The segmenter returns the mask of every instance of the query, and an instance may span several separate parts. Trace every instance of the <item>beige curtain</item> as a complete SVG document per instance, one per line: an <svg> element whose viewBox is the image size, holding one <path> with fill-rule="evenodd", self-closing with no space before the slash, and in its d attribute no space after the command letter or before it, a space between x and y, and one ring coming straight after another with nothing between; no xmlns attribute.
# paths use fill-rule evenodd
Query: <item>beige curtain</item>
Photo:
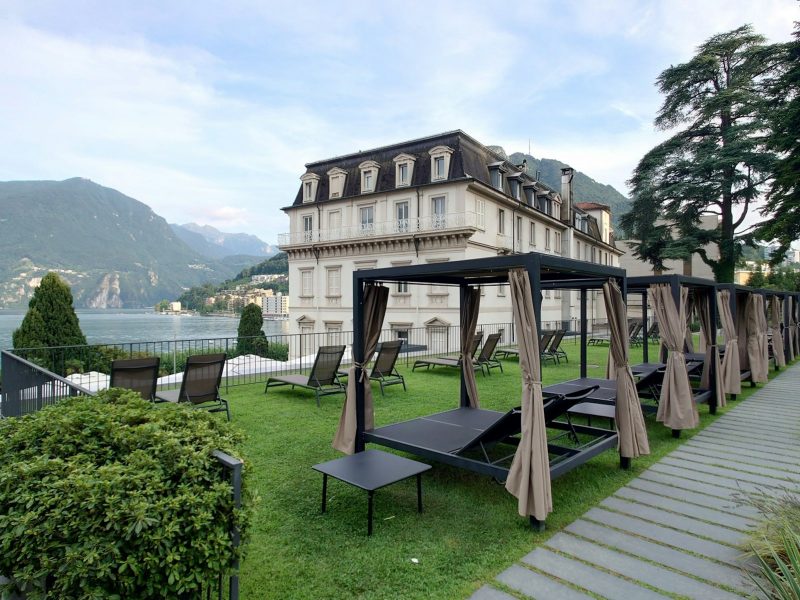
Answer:
<svg viewBox="0 0 800 600"><path fill-rule="evenodd" d="M719 408L726 405L722 368L719 356L718 347L716 343L705 347L705 353L704 364L701 379L701 388L710 389L710 375L713 365L715 374L716 392L716 403ZM716 325L711 319L711 306L709 298L706 294L695 295L694 303L700 321L700 340L715 340L714 329Z"/></svg>
<svg viewBox="0 0 800 600"><path fill-rule="evenodd" d="M695 305L693 297L689 297L685 303L685 314L686 318L685 329L685 352L690 353L695 353L693 338L691 330L691 325L695 311Z"/></svg>
<svg viewBox="0 0 800 600"><path fill-rule="evenodd" d="M610 333L609 366L612 379L616 380L616 390L615 417L619 440L619 452L621 457L632 458L649 453L649 444L642 411L629 361L629 340L627 327L626 308L621 292L615 281L609 280L603 286L603 292Z"/></svg>
<svg viewBox="0 0 800 600"><path fill-rule="evenodd" d="M771 308L772 344L775 363L777 367L786 367L786 360L784 350L782 329L783 321L783 303L778 296L773 295L770 300Z"/></svg>
<svg viewBox="0 0 800 600"><path fill-rule="evenodd" d="M796 353L795 346L795 330L796 326L794 316L794 301L793 297L789 296L785 299L788 304L788 311L789 319L785 333L788 340L788 359L790 362L794 361Z"/></svg>
<svg viewBox="0 0 800 600"><path fill-rule="evenodd" d="M461 325L460 329L461 341L461 367L469 402L470 408L479 408L479 401L472 355L470 351L474 338L479 314L480 298L480 287L471 287L466 289L465 304L461 309Z"/></svg>
<svg viewBox="0 0 800 600"><path fill-rule="evenodd" d="M734 394L741 394L740 355L738 345L738 337L730 306L730 290L724 289L717 292L718 311L725 339L725 354L722 361L722 369L724 388L725 393Z"/></svg>
<svg viewBox="0 0 800 600"><path fill-rule="evenodd" d="M374 419L373 400L368 372L366 366L374 353L379 339L388 301L388 287L378 285L369 285L365 288L363 308L364 355L361 361L357 363L358 357L353 356L353 363L348 372L347 393L340 418L339 425L332 444L333 448L347 454L355 454L357 421L356 410L356 388L359 384L363 386L364 392L364 425L366 430L372 430L374 426ZM361 367L361 378L357 382L356 373L356 367Z"/></svg>
<svg viewBox="0 0 800 600"><path fill-rule="evenodd" d="M649 286L648 295L659 326L660 336L668 351L666 365L657 414L657 419L672 430L678 430L695 428L699 423L699 416L693 400L693 394L689 380L683 348L685 339L686 307L689 291L684 287L680 288L679 308L674 305L670 284L659 284Z"/></svg>
<svg viewBox="0 0 800 600"><path fill-rule="evenodd" d="M736 294L736 332L738 339L740 370L750 370L750 356L747 343L748 331L747 319L748 311L747 307L751 294Z"/></svg>
<svg viewBox="0 0 800 600"><path fill-rule="evenodd" d="M747 353L752 382L766 383L768 379L768 356L766 332L766 322L764 310L764 297L760 294L749 293L745 308Z"/></svg>
<svg viewBox="0 0 800 600"><path fill-rule="evenodd" d="M521 414L521 439L514 456L505 485L506 489L518 499L518 511L521 516L531 516L542 522L552 510L552 501L549 462L544 414L537 326L530 283L527 271L523 269L514 269L509 272L512 307L518 340L520 369L522 377Z"/></svg>

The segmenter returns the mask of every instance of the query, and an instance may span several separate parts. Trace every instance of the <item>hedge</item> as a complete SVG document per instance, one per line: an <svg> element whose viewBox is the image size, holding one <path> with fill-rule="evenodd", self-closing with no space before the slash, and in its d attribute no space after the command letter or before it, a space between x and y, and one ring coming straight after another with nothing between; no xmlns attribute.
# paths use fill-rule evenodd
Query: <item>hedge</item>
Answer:
<svg viewBox="0 0 800 600"><path fill-rule="evenodd" d="M91 397L73 397L29 416L0 421L0 572L26 591L29 598L197 598L205 583L216 581L220 574L226 574L241 550L233 549L229 532L234 524L246 535L251 501L245 492L243 510L234 510L230 484L212 453L215 448L236 456L241 436L227 423L206 412L182 406L154 406L131 392L113 389Z"/></svg>

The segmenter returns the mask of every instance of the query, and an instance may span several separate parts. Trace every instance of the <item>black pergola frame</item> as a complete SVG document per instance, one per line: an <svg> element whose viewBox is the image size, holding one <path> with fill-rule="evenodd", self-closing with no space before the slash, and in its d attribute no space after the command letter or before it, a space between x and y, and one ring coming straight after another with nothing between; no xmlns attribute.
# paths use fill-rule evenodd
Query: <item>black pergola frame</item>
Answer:
<svg viewBox="0 0 800 600"><path fill-rule="evenodd" d="M672 297L677 309L680 310L680 300L681 288L684 287L696 293L703 292L708 296L713 339L710 344L717 346L717 326L718 318L717 295L718 284L711 280L678 274L670 274L666 275L640 276L628 278L628 294L635 293L642 294L642 318L646 329L648 314L648 302L647 293L650 285L669 284ZM716 378L716 367L713 362L710 366L709 381L710 396L707 403L711 414L716 414L717 410L716 395L717 391ZM646 338L643 342L643 359L645 363L649 362L649 348L648 341ZM673 437L679 437L680 430L673 430ZM731 307L735 315L735 304ZM735 294L730 295L735 299Z"/></svg>
<svg viewBox="0 0 800 600"><path fill-rule="evenodd" d="M478 285L497 285L509 283L507 275L511 269L522 268L527 271L531 285L537 328L541 332L542 291L546 289L576 290L580 292L581 346L581 377L586 377L587 308L586 291L599 288L610 279L616 279L625 298L626 282L625 271L619 268L536 253L528 253L466 260L357 271L353 274L354 326L353 356L356 367L356 379L360 380L364 354L364 338L363 307L365 288L368 284L397 283L402 282L424 285L450 285L459 287L460 306L463 306L468 287ZM377 443L420 456L504 480L509 470L495 464L433 449L385 439L365 430L363 386L356 386L356 452L363 451L367 442ZM555 459L551 469L551 479L567 472L617 444L617 434L599 428L575 425L577 432L598 436L601 440L582 451L570 453L562 460ZM469 407L469 400L462 370L459 407Z"/></svg>

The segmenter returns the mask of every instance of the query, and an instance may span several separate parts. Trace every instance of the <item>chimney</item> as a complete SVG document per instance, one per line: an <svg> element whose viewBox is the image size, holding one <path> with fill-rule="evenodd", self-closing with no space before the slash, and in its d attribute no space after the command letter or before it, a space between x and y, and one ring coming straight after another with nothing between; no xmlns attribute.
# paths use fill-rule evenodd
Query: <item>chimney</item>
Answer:
<svg viewBox="0 0 800 600"><path fill-rule="evenodd" d="M574 170L570 167L561 168L561 199L562 197L561 213L560 217L562 222L567 224L571 224L572 220L573 192L573 182Z"/></svg>

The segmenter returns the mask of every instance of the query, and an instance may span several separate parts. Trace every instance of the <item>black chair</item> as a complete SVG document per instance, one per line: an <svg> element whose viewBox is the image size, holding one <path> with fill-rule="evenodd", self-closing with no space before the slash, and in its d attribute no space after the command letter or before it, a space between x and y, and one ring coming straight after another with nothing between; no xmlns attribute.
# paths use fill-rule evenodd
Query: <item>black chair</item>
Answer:
<svg viewBox="0 0 800 600"><path fill-rule="evenodd" d="M173 402L188 402L193 408L205 409L211 412L225 412L229 422L230 414L228 402L219 395L220 382L226 359L226 353L209 354L188 356L180 389L156 392L156 401Z"/></svg>
<svg viewBox="0 0 800 600"><path fill-rule="evenodd" d="M389 385L402 384L404 389L407 390L404 378L396 369L396 364L403 341L401 340L395 340L382 343L369 376L370 380L379 382L382 395L384 395L384 387Z"/></svg>
<svg viewBox="0 0 800 600"><path fill-rule="evenodd" d="M341 393L346 393L346 389L339 379L337 372L345 349L345 345L321 346L318 350L312 369L308 376L302 375L280 375L270 376L267 380L265 388L265 395L270 387L291 385L293 389L297 387L314 390L317 406L320 406L320 396Z"/></svg>
<svg viewBox="0 0 800 600"><path fill-rule="evenodd" d="M548 353L548 348L555 335L555 331L545 331L540 336L539 343L540 359L543 365L549 360L553 360L553 364L556 364L556 358Z"/></svg>
<svg viewBox="0 0 800 600"><path fill-rule="evenodd" d="M566 330L557 330L546 352L551 357L559 364L561 358L565 359L568 364L569 361L566 352L560 348L563 339L566 333Z"/></svg>
<svg viewBox="0 0 800 600"><path fill-rule="evenodd" d="M435 366L446 366L456 368L461 368L461 357L441 356L416 360L412 368L412 372L419 366L425 366L427 370ZM468 354L473 357L473 363L475 353L476 353L482 339L483 333L479 331L473 338L468 349Z"/></svg>
<svg viewBox="0 0 800 600"><path fill-rule="evenodd" d="M145 400L155 401L157 381L160 363L160 357L147 357L143 358L114 360L111 365L111 369L109 387L129 389L138 392Z"/></svg>
<svg viewBox="0 0 800 600"><path fill-rule="evenodd" d="M480 368L483 374L485 366L486 370L486 374L490 374L490 370L493 368L499 368L502 374L503 370L502 363L494 356L497 344L499 342L501 335L500 333L495 333L488 336L478 356L474 361L476 366Z"/></svg>

